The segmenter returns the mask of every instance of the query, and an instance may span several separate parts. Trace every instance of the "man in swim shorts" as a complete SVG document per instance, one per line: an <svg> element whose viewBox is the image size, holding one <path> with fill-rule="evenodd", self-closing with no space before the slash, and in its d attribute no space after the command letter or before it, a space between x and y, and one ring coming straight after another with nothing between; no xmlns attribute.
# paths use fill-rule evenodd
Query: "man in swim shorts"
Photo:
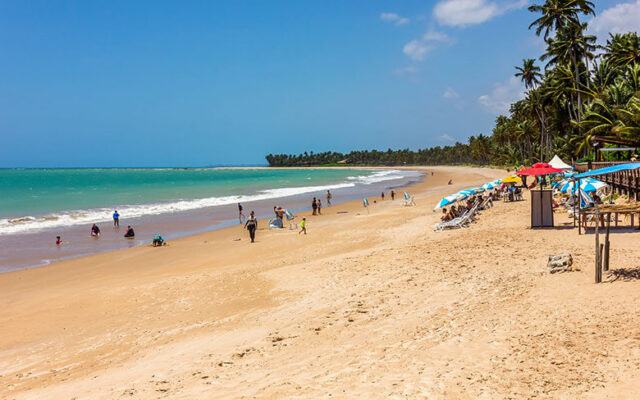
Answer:
<svg viewBox="0 0 640 400"><path fill-rule="evenodd" d="M119 227L119 214L116 209L113 214L113 217L114 227Z"/></svg>

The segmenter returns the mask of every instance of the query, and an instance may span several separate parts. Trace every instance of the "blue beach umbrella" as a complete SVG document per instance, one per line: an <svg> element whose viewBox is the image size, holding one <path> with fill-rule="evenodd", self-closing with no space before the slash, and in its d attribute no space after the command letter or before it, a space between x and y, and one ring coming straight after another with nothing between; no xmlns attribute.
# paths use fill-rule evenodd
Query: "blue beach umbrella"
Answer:
<svg viewBox="0 0 640 400"><path fill-rule="evenodd" d="M499 182L498 181L494 181L492 182L488 182L483 185L482 186L483 189L487 190L491 190L499 186Z"/></svg>
<svg viewBox="0 0 640 400"><path fill-rule="evenodd" d="M608 186L606 183L592 178L586 178L580 180L580 189L587 193L594 192ZM558 190L562 193L575 193L575 181L565 180L560 182L558 186Z"/></svg>
<svg viewBox="0 0 640 400"><path fill-rule="evenodd" d="M472 189L474 193L481 193L485 191L485 189L481 187L477 187Z"/></svg>
<svg viewBox="0 0 640 400"><path fill-rule="evenodd" d="M459 197L454 194L445 197L438 203L434 209L434 211L438 209L454 203L459 200Z"/></svg>
<svg viewBox="0 0 640 400"><path fill-rule="evenodd" d="M475 194L473 190L465 189L467 190L462 190L453 195L458 197L458 200L463 200L474 195Z"/></svg>

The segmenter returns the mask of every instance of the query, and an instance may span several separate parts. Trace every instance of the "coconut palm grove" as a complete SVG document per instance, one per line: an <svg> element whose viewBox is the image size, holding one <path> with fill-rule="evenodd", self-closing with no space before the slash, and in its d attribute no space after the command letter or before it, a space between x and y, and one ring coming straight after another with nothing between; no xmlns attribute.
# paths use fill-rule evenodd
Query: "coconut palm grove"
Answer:
<svg viewBox="0 0 640 400"><path fill-rule="evenodd" d="M515 76L521 79L526 89L523 99L510 105L509 115L498 115L491 136L480 134L469 137L468 142L417 150L353 151L347 154L335 152L266 155L269 166L338 165L460 164L499 165L531 164L540 161L548 161L555 153L567 160L579 161L623 159L632 156L627 152L596 152L593 145L597 141L606 143L602 147L628 146L637 148L640 143L640 38L637 32L609 34L605 44L600 45L597 37L589 34L588 25L584 20L595 15L594 5L591 1L569 0L548 0L542 4L534 4L528 9L534 17L530 27L546 44L546 50L536 58L525 58L520 66L515 66Z"/></svg>

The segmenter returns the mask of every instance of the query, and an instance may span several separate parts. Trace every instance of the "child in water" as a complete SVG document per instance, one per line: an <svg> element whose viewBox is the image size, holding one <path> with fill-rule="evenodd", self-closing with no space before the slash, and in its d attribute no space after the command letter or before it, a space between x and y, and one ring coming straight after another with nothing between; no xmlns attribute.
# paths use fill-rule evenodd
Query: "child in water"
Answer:
<svg viewBox="0 0 640 400"><path fill-rule="evenodd" d="M299 234L303 232L304 232L305 236L307 234L306 227L306 218L303 218L300 224L301 227L301 231L300 229Z"/></svg>
<svg viewBox="0 0 640 400"><path fill-rule="evenodd" d="M60 236L56 236L56 245L58 245L58 246L63 244L62 240L61 242L61 238Z"/></svg>

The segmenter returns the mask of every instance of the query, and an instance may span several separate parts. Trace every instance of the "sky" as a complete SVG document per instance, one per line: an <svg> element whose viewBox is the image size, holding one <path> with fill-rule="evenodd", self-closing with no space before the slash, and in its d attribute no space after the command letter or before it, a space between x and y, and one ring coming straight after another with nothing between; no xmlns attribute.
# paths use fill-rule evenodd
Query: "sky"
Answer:
<svg viewBox="0 0 640 400"><path fill-rule="evenodd" d="M0 167L107 167L241 165L265 164L265 154L400 148L416 149L464 141L471 135L490 134L495 118L522 95L523 87L513 76L522 59L539 57L545 43L527 28L536 16L526 10L530 0L355 1L335 0L311 1L135 1L98 2L76 1L26 1L0 2ZM640 1L596 0L598 15L590 28L604 40L608 31L621 32L638 29Z"/></svg>

